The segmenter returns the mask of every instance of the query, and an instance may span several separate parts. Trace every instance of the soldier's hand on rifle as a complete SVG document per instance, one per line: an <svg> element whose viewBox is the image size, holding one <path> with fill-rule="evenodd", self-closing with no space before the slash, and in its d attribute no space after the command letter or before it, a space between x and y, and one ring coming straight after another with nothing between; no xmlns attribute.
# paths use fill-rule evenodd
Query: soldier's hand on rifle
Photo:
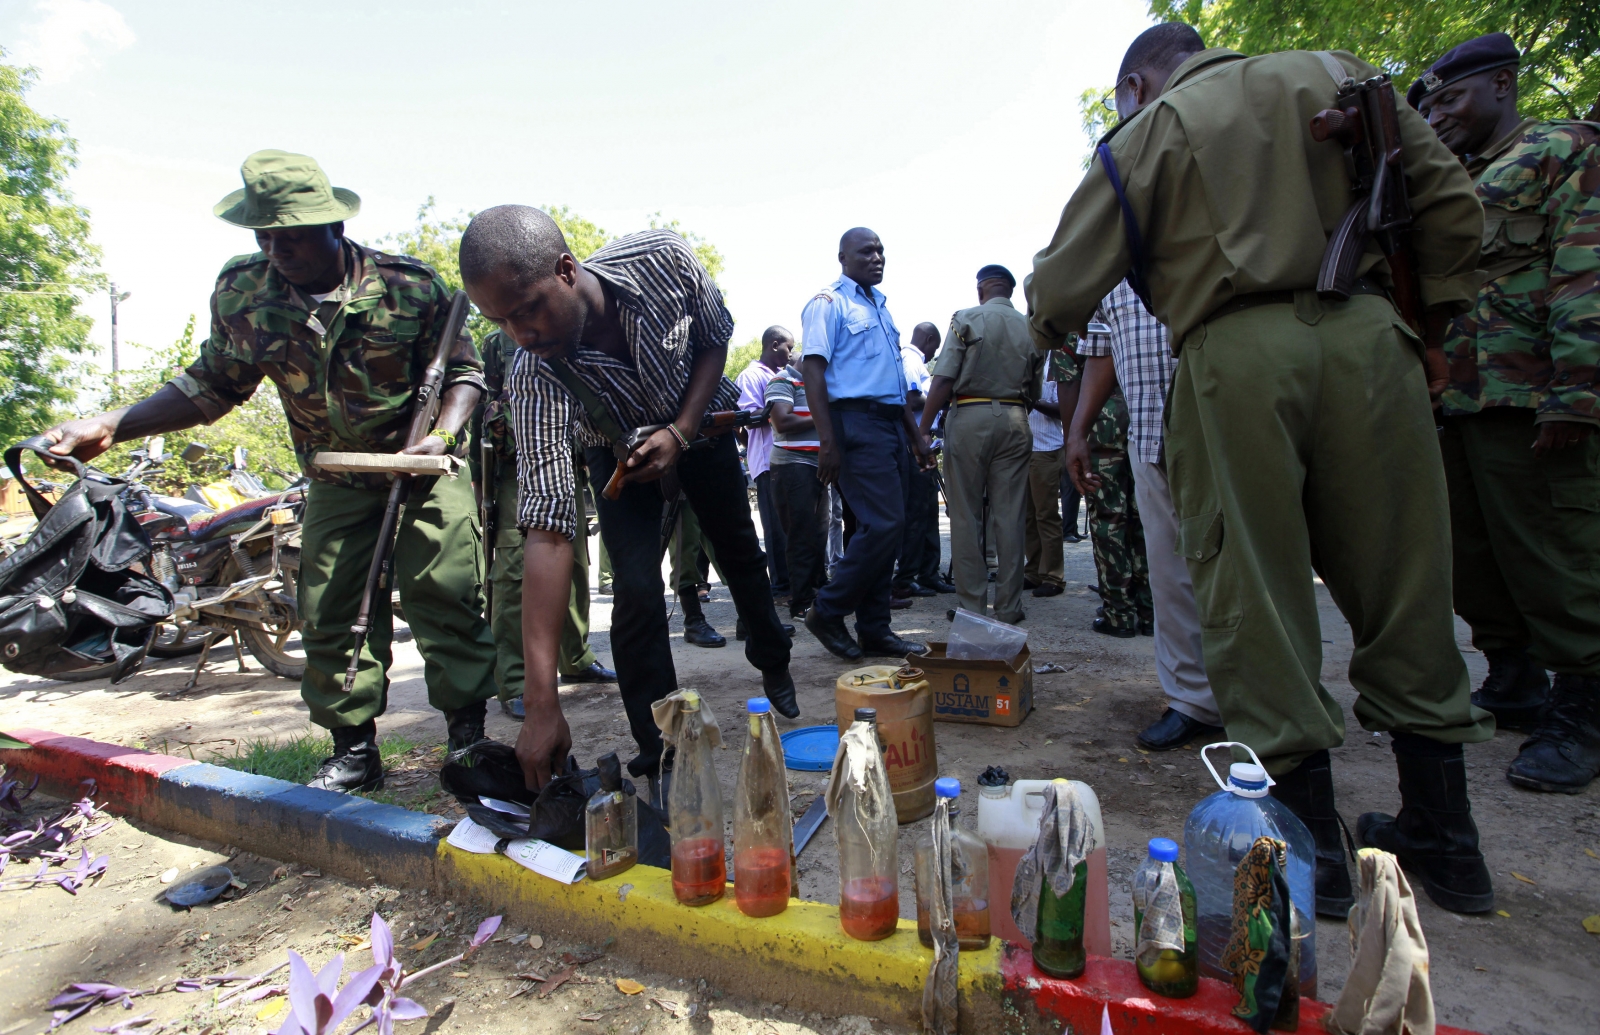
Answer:
<svg viewBox="0 0 1600 1035"><path fill-rule="evenodd" d="M641 483L659 480L677 461L682 450L678 435L669 427L654 433L629 455L623 466L625 470L621 484Z"/></svg>
<svg viewBox="0 0 1600 1035"><path fill-rule="evenodd" d="M1083 436L1069 435L1067 440L1064 461L1066 472L1080 494L1086 497L1092 494L1100 488L1102 480L1098 474L1093 473L1087 439Z"/></svg>
<svg viewBox="0 0 1600 1035"><path fill-rule="evenodd" d="M1579 421L1554 420L1539 423L1537 436L1532 448L1536 458L1542 458L1549 453L1561 451L1579 445L1584 442L1594 429L1593 425Z"/></svg>

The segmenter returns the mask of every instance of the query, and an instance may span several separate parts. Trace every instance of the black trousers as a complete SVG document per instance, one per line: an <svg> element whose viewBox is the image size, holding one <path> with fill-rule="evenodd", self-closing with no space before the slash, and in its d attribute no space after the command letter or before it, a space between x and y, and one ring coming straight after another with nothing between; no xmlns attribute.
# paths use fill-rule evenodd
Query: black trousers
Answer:
<svg viewBox="0 0 1600 1035"><path fill-rule="evenodd" d="M659 483L628 484L615 502L599 495L596 501L601 532L609 550L614 575L611 644L622 700L639 753L627 766L635 778L656 773L664 746L649 706L677 690L661 573L662 549L660 534L663 504ZM746 659L761 672L783 672L789 664L790 648L774 606L765 558L750 515L744 474L732 436L718 436L711 448L684 452L677 468L682 489L715 553L741 619L749 632L745 647ZM588 448L585 455L591 478L604 485L615 470L616 459L607 448Z"/></svg>
<svg viewBox="0 0 1600 1035"><path fill-rule="evenodd" d="M791 592L790 579L787 567L787 547L785 527L779 517L773 497L771 469L753 478L757 494L757 504L763 529L763 546L767 555L769 575L774 595L780 595Z"/></svg>
<svg viewBox="0 0 1600 1035"><path fill-rule="evenodd" d="M913 466L909 474L909 491L900 557L897 564L894 585L901 586L930 577L937 569L939 557L939 543L937 529L937 489L932 471L919 471Z"/></svg>
<svg viewBox="0 0 1600 1035"><path fill-rule="evenodd" d="M769 472L775 509L787 539L787 567L791 592L790 613L795 617L810 607L826 576L826 544L829 522L829 499L827 491L818 478L816 465L803 463L788 463L774 466Z"/></svg>
<svg viewBox="0 0 1600 1035"><path fill-rule="evenodd" d="M816 602L819 615L836 618L855 613L857 635L866 640L890 636L890 601L892 577L901 542L911 462L902 424L881 414L835 409L831 415L841 458L838 487L856 526L852 534L848 524L845 555L835 566L833 578L819 593Z"/></svg>

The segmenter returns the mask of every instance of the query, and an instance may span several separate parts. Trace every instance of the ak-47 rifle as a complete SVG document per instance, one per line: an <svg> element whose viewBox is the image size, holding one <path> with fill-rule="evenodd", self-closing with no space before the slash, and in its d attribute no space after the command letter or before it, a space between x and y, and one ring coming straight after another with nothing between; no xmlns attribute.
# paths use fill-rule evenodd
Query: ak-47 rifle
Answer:
<svg viewBox="0 0 1600 1035"><path fill-rule="evenodd" d="M688 447L692 449L709 448L712 438L742 428L759 427L769 422L771 403L759 411L734 410L708 412L702 420L699 433ZM626 461L654 434L669 427L666 423L636 428L619 441L612 444L618 464L603 491L605 498L615 501L620 496Z"/></svg>
<svg viewBox="0 0 1600 1035"><path fill-rule="evenodd" d="M411 486L411 476L397 473L393 479L357 619L351 630L355 635L355 642L342 689L346 693L352 692L378 593L387 591L398 524ZM458 290L453 297L435 354L425 370L414 399L412 420L406 441L406 448L419 444L432 431L442 400L441 386L449 354L463 330L468 316L469 302L465 292Z"/></svg>

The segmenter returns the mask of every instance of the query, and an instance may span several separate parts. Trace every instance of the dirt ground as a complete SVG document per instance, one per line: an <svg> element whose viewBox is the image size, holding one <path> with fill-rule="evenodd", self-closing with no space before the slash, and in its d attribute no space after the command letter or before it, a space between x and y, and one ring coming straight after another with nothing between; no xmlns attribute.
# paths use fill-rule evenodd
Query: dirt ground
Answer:
<svg viewBox="0 0 1600 1035"><path fill-rule="evenodd" d="M1430 944L1433 989L1440 1021L1495 1034L1574 1030L1574 1021L1600 1013L1600 990L1591 976L1600 959L1600 938L1584 932L1582 919L1600 912L1600 786L1575 796L1533 794L1515 789L1502 777L1521 737L1502 731L1491 742L1466 749L1473 800L1502 913L1467 918L1438 910L1419 893L1421 918ZM1058 663L1065 673L1035 675L1036 711L1016 730L942 723L936 727L940 771L964 781L964 823L975 823L970 790L985 765L1000 764L1016 779L1065 776L1088 781L1098 792L1107 825L1114 941L1119 955L1132 955L1130 880L1150 836L1181 838L1184 817L1214 786L1198 758L1197 745L1162 756L1138 751L1133 738L1162 708L1150 638L1114 639L1092 633L1094 569L1088 544L1067 545L1067 593L1048 599L1025 598L1034 663ZM117 687L53 682L5 674L0 681L5 724L37 727L207 759L254 739L296 736L308 728L296 687L259 669L239 674L229 651L220 650L196 690L183 694L187 662L157 664ZM760 688L759 673L743 662L733 637L734 609L724 587L717 585L705 614L730 639L727 648L711 651L682 643L680 617L671 620L679 684L701 689L721 716L734 715ZM1363 732L1351 719L1345 745L1333 752L1340 810L1351 825L1361 811L1398 809L1394 768L1386 737ZM628 757L632 744L613 685L565 688L562 699L585 765L609 749ZM427 706L420 658L411 644L397 645L390 708L379 728L430 745L444 740L443 720ZM834 680L844 668L802 629L796 637L793 665L802 711L798 725L832 722ZM1355 696L1345 675L1351 648L1350 631L1320 586L1325 644L1324 682L1347 709ZM825 824L801 858L803 896L820 901L837 900L832 824ZM1349 965L1345 926L1324 921L1318 923L1319 999L1334 1000ZM941 595L894 614L895 629L910 638L942 638L953 597ZM29 969L50 970L53 977L30 986L30 997L82 974L64 954L27 957ZM436 756L425 748L408 756L410 794L424 795ZM823 789L825 774L790 773L796 814ZM593 648L609 662L609 597L595 598ZM908 867L915 830L902 829L902 915L914 916ZM1475 683L1486 667L1458 622L1458 635ZM498 739L513 740L517 725L492 709L488 732ZM725 789L733 785L738 753L729 749L718 762ZM15 908L16 892L0 895L0 918ZM518 1017L530 1007L514 1005L497 1009ZM19 926L7 923L5 952ZM434 811L451 811L435 798Z"/></svg>

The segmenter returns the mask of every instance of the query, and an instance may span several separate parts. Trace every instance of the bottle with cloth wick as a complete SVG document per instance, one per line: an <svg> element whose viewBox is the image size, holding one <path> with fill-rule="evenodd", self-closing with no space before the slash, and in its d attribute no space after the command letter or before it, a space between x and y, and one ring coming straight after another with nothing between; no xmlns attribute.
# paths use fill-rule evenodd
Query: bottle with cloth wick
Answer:
<svg viewBox="0 0 1600 1035"><path fill-rule="evenodd" d="M791 896L793 854L791 812L781 744L768 698L758 697L747 700L748 734L742 755L735 788L734 819L734 868L735 900L740 911L751 917L769 917L785 911Z"/></svg>
<svg viewBox="0 0 1600 1035"><path fill-rule="evenodd" d="M1010 914L1025 938L1031 939L1033 963L1042 973L1055 978L1077 978L1086 970L1087 956L1084 940L1089 858L1099 847L1096 828L1074 781L1054 779L1045 788L1035 842L1017 863L1010 901Z"/></svg>
<svg viewBox="0 0 1600 1035"><path fill-rule="evenodd" d="M1170 998L1185 998L1196 994L1199 980L1195 893L1193 885L1178 863L1179 845L1166 837L1149 840L1147 857L1134 876L1132 894L1134 908L1136 945L1135 952L1136 970L1142 984L1151 991Z"/></svg>
<svg viewBox="0 0 1600 1035"><path fill-rule="evenodd" d="M719 900L727 890L723 798L710 752L722 743L720 731L697 690L682 690L652 705L652 712L666 739L676 749L668 804L670 817L672 886L677 899L687 906L703 906Z"/></svg>
<svg viewBox="0 0 1600 1035"><path fill-rule="evenodd" d="M935 797L951 799L950 848L950 876L953 888L954 921L960 949L964 951L986 948L990 940L990 904L988 900L988 868L987 847L976 834L956 826L954 803L962 793L959 779L945 777L935 781ZM929 829L920 838L915 851L914 870L916 885L918 937L924 946L933 948L930 895L938 888L932 827L929 823Z"/></svg>
<svg viewBox="0 0 1600 1035"><path fill-rule="evenodd" d="M894 798L883 760L883 744L876 727L876 709L861 707L854 709L854 721L841 737L824 799L834 820L839 852L840 925L846 934L858 940L874 941L889 937L897 928L899 916L897 825Z"/></svg>

